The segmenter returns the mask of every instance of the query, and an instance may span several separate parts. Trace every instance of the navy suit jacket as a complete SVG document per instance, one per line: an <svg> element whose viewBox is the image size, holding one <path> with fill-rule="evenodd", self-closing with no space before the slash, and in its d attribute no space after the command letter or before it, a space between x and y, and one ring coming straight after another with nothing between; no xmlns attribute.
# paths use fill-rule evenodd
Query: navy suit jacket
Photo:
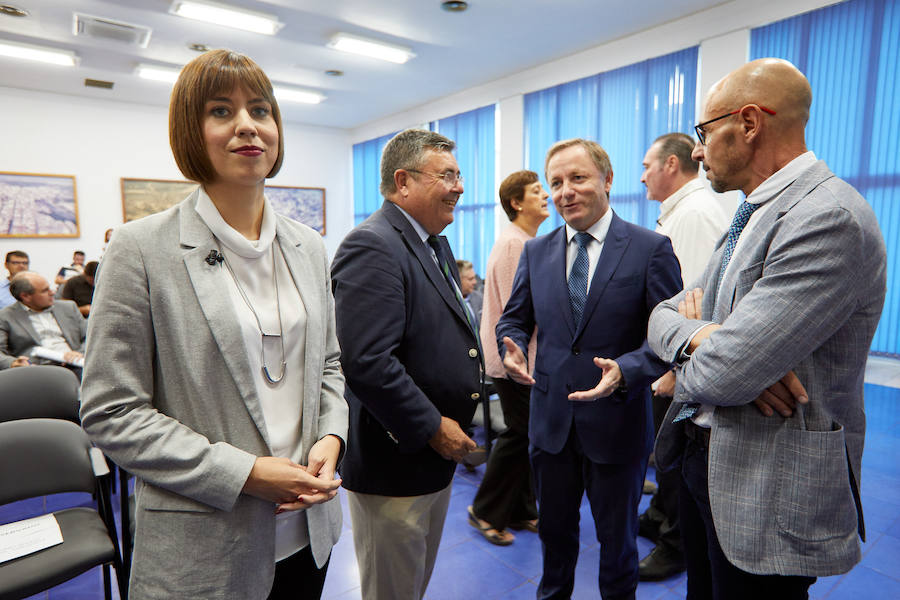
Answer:
<svg viewBox="0 0 900 600"><path fill-rule="evenodd" d="M460 305L432 257L431 250L423 243L409 221L394 204L386 200L382 207L347 235L336 252L332 267L338 338L341 346L341 360L347 384L345 393L350 409L350 429L346 455L341 470L344 487L352 491L393 496L423 495L441 490L450 483L456 464L439 456L427 443L440 426L441 415L456 420L463 428L469 424L481 393L482 360L478 339L470 327ZM459 277L447 240L441 236L440 241L458 284Z"/></svg>
<svg viewBox="0 0 900 600"><path fill-rule="evenodd" d="M653 440L649 385L670 366L655 355L646 342L648 319L653 307L682 289L680 267L668 238L625 221L614 214L590 287L581 324L576 327L571 309L566 278L566 234L564 226L524 244L512 291L495 331L502 357L506 351L501 339L508 335L524 352L536 324L538 340L530 409L530 442L545 452L558 453L563 449L573 425L584 452L593 462L609 464L627 463L649 455ZM614 359L621 369L627 388L602 399L586 402L567 400L568 393L595 388L603 373L592 361L595 356Z"/></svg>

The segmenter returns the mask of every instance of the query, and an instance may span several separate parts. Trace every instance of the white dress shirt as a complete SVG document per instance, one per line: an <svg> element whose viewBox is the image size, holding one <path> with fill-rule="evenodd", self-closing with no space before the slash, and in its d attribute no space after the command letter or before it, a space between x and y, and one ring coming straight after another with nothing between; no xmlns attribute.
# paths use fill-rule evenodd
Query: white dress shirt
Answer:
<svg viewBox="0 0 900 600"><path fill-rule="evenodd" d="M694 178L685 184L662 202L656 232L667 236L671 240L674 252L680 263L683 285L687 287L702 275L718 241L729 227L730 218L719 202L707 189L699 178Z"/></svg>
<svg viewBox="0 0 900 600"><path fill-rule="evenodd" d="M40 339L40 346L47 349L55 352L66 353L72 351L66 340L60 327L55 317L49 308L42 311L36 311L22 304L28 315L31 324Z"/></svg>
<svg viewBox="0 0 900 600"><path fill-rule="evenodd" d="M593 237L586 246L589 261L588 280L588 294L590 290L591 282L599 260L612 218L613 211L610 206L601 218L585 231ZM579 231L566 224L567 248L566 279L567 281L578 252L578 244L574 241L574 237Z"/></svg>

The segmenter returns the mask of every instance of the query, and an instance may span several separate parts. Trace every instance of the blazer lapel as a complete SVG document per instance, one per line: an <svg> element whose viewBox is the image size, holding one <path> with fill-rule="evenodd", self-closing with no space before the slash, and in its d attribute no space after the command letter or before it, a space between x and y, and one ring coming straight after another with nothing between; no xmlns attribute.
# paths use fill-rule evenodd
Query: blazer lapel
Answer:
<svg viewBox="0 0 900 600"><path fill-rule="evenodd" d="M630 239L625 229L623 222L614 212L610 225L591 283L583 314L587 317L592 315L604 290L619 264L629 243ZM575 335L580 335L588 319L584 317Z"/></svg>
<svg viewBox="0 0 900 600"><path fill-rule="evenodd" d="M301 439L306 443L311 440L318 417L318 396L310 395L311 385L318 381L315 376L321 373L322 355L326 344L325 333L320 326L323 322L320 312L327 303L323 295L325 288L325 282L318 278L310 264L308 254L304 251L300 237L285 223L283 218L279 214L276 218L276 239L307 313L305 338L304 369L304 386L302 402L302 424Z"/></svg>
<svg viewBox="0 0 900 600"><path fill-rule="evenodd" d="M197 196L196 191L180 206L180 239L183 252L183 261L188 272L196 297L226 366L251 416L268 446L269 440L264 418L245 353L242 333L228 293L222 286L220 272L224 267L219 263L210 266L205 260L211 250L217 248L217 243L212 233L194 209Z"/></svg>
<svg viewBox="0 0 900 600"><path fill-rule="evenodd" d="M567 265L567 239L565 225L556 230L557 239L550 242L552 251L549 257L549 277L551 281L544 282L538 281L532 281L531 286L549 284L549 289L557 289L557 302L560 308L560 312L564 315L564 320L569 330L569 334L574 337L577 325L574 320L566 275ZM561 278L561 283L553 284L552 279Z"/></svg>
<svg viewBox="0 0 900 600"><path fill-rule="evenodd" d="M383 206L385 216L394 228L398 230L406 245L421 265L428 278L437 290L447 305L465 325L469 327L468 321L456 297L432 256L432 251L419 237L417 232L409 221L392 202L386 200ZM448 258L453 256L445 236L438 236Z"/></svg>
<svg viewBox="0 0 900 600"><path fill-rule="evenodd" d="M29 312L18 302L15 304L16 308L14 315L19 324L29 335L34 341L36 345L41 345L41 340L36 331L33 327L30 321Z"/></svg>
<svg viewBox="0 0 900 600"><path fill-rule="evenodd" d="M56 320L59 326L63 336L71 349L76 350L81 347L81 339L74 339L71 334L73 331L77 333L80 332L80 328L77 323L74 325L67 320L66 315L59 311L57 305L55 304L50 307L51 312Z"/></svg>

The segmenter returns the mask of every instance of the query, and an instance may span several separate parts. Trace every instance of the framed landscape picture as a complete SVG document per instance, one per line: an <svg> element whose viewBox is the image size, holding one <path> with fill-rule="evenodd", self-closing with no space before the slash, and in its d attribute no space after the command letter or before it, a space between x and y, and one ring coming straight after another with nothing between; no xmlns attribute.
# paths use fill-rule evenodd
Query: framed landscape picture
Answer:
<svg viewBox="0 0 900 600"><path fill-rule="evenodd" d="M198 183L187 181L145 179L121 178L123 217L124 222L135 220L164 210L182 201L197 188Z"/></svg>
<svg viewBox="0 0 900 600"><path fill-rule="evenodd" d="M314 229L324 236L325 232L325 188L270 186L266 186L265 193L275 212L300 222Z"/></svg>
<svg viewBox="0 0 900 600"><path fill-rule="evenodd" d="M45 237L72 238L79 237L76 184L74 175L59 175L9 172L0 172L0 237L6 238L17 237Z"/></svg>
<svg viewBox="0 0 900 600"><path fill-rule="evenodd" d="M121 178L123 218L126 222L165 210L181 201L194 191L198 184L187 181ZM265 192L275 212L301 222L318 231L321 235L325 235L325 188L315 188L275 186L266 186Z"/></svg>

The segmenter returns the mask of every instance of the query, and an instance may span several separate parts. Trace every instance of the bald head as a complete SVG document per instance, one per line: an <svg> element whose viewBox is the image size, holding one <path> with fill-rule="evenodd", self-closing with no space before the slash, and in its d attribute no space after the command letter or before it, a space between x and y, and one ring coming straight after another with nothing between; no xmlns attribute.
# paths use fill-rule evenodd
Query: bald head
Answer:
<svg viewBox="0 0 900 600"><path fill-rule="evenodd" d="M707 97L707 105L714 105L716 109L735 110L747 104L755 104L775 110L777 117L774 121L779 127L804 129L808 120L812 97L811 87L806 77L792 64L785 60L773 58L763 58L746 63L719 81L711 88Z"/></svg>
<svg viewBox="0 0 900 600"><path fill-rule="evenodd" d="M10 293L17 300L29 308L39 312L53 305L53 295L49 287L49 283L47 279L37 273L26 271L16 274L10 281Z"/></svg>

